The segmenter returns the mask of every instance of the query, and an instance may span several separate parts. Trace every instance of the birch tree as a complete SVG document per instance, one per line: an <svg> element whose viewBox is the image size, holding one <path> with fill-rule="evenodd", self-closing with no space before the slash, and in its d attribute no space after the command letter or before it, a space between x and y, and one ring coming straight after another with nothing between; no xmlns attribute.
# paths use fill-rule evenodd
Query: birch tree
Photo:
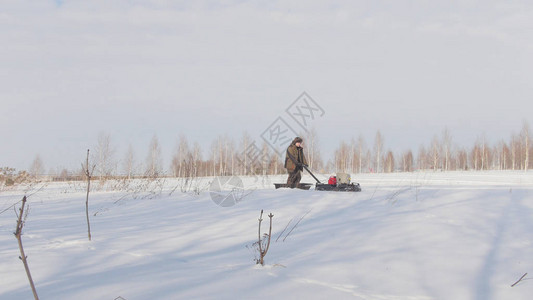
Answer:
<svg viewBox="0 0 533 300"><path fill-rule="evenodd" d="M176 146L175 151L172 157L171 165L171 169L175 177L184 177L186 172L185 171L185 164L187 163L188 157L190 153L188 142L186 136L182 135L178 139Z"/></svg>
<svg viewBox="0 0 533 300"><path fill-rule="evenodd" d="M358 165L359 169L358 172L361 173L362 173L363 165L364 162L367 166L368 164L368 160L364 159L364 154L366 150L365 148L366 148L364 137L361 135L360 135L357 140L357 146L359 162Z"/></svg>
<svg viewBox="0 0 533 300"><path fill-rule="evenodd" d="M446 127L443 133L442 139L443 155L443 160L444 158L443 165L443 169L447 172L450 168L450 159L451 155L452 139L451 135L448 129Z"/></svg>
<svg viewBox="0 0 533 300"><path fill-rule="evenodd" d="M413 170L413 165L414 161L413 154L411 150L409 150L403 154L402 157L402 171L407 172L412 172Z"/></svg>
<svg viewBox="0 0 533 300"><path fill-rule="evenodd" d="M30 175L35 178L36 178L40 175L43 175L44 171L44 165L42 160L40 156L38 155L36 155L30 167Z"/></svg>
<svg viewBox="0 0 533 300"><path fill-rule="evenodd" d="M380 172L381 168L381 162L382 156L383 146L384 140L383 142L383 137L379 129L376 133L374 141L374 155L376 172Z"/></svg>
<svg viewBox="0 0 533 300"><path fill-rule="evenodd" d="M265 176L271 174L270 167L271 164L270 159L271 161L270 149L267 143L263 141L261 148L261 157L260 161L261 165L261 171L263 176Z"/></svg>
<svg viewBox="0 0 533 300"><path fill-rule="evenodd" d="M499 142L499 148L498 152L499 156L499 166L500 170L505 170L509 168L510 162L510 150L507 144L503 141L503 140Z"/></svg>
<svg viewBox="0 0 533 300"><path fill-rule="evenodd" d="M342 172L344 173L348 171L348 166L350 165L349 160L349 147L343 140L335 152L334 160L335 162L335 168L337 172Z"/></svg>
<svg viewBox="0 0 533 300"><path fill-rule="evenodd" d="M428 163L427 165L428 157L427 151L424 145L421 145L419 148L417 161L418 169L423 170L429 169L428 168Z"/></svg>
<svg viewBox="0 0 533 300"><path fill-rule="evenodd" d="M441 152L441 148L442 148L439 141L437 137L435 136L431 144L431 155L432 169L435 171L439 169L440 167L439 161L440 161Z"/></svg>
<svg viewBox="0 0 533 300"><path fill-rule="evenodd" d="M113 157L115 151L111 144L111 137L109 134L101 132L98 137L98 142L95 150L96 164L96 171L98 175L100 180L105 179L113 175L116 166L114 162Z"/></svg>
<svg viewBox="0 0 533 300"><path fill-rule="evenodd" d="M216 176L217 163L218 145L218 141L215 140L211 145L209 155L208 164L207 169L208 167L208 174L212 176Z"/></svg>
<svg viewBox="0 0 533 300"><path fill-rule="evenodd" d="M162 175L162 164L161 149L158 138L155 134L151 140L146 161L146 175L151 178L156 178Z"/></svg>
<svg viewBox="0 0 533 300"><path fill-rule="evenodd" d="M491 164L491 152L489 147L486 141L485 136L481 136L483 137L477 139L476 143L473 148L471 153L473 166L474 170L482 170L489 169Z"/></svg>
<svg viewBox="0 0 533 300"><path fill-rule="evenodd" d="M196 143L195 141L191 154L191 158L189 164L190 164L192 168L191 175L193 178L197 178L198 176L207 175L206 171L205 169L203 174L201 173L202 161L201 148L197 141Z"/></svg>
<svg viewBox="0 0 533 300"><path fill-rule="evenodd" d="M304 141L304 147L305 155L309 164L310 169L320 169L323 163L321 158L319 146L319 140L317 132L314 127L302 136Z"/></svg>
<svg viewBox="0 0 533 300"><path fill-rule="evenodd" d="M133 147L130 143L128 149L125 156L123 164L123 169L128 179L131 179L134 173L135 157L135 155Z"/></svg>
<svg viewBox="0 0 533 300"><path fill-rule="evenodd" d="M523 165L523 170L526 171L529 169L529 160L530 150L531 140L530 131L528 123L524 121L520 136L522 143L523 162L522 167Z"/></svg>
<svg viewBox="0 0 533 300"><path fill-rule="evenodd" d="M393 152L389 150L386 155L384 161L384 172L389 173L393 172L395 168L395 161Z"/></svg>
<svg viewBox="0 0 533 300"><path fill-rule="evenodd" d="M246 132L244 132L242 138L241 143L241 147L237 153L239 159L241 164L242 164L241 169L241 174L244 175L248 175L248 171L250 163L247 153L247 152L253 141L249 134Z"/></svg>
<svg viewBox="0 0 533 300"><path fill-rule="evenodd" d="M464 148L457 150L456 159L457 163L456 164L458 169L463 170L467 170L468 168L468 156L467 152Z"/></svg>

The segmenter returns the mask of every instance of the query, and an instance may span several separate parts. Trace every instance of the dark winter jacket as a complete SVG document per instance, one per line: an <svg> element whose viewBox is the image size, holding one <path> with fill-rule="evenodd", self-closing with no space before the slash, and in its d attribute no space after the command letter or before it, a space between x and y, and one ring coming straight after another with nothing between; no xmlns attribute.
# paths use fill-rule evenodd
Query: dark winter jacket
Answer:
<svg viewBox="0 0 533 300"><path fill-rule="evenodd" d="M296 139L295 139L288 148L286 154L285 163L285 167L289 173L293 173L297 170L301 171L303 169L302 165L307 165L307 161L304 155L304 152L302 147L298 147L295 145L296 141Z"/></svg>

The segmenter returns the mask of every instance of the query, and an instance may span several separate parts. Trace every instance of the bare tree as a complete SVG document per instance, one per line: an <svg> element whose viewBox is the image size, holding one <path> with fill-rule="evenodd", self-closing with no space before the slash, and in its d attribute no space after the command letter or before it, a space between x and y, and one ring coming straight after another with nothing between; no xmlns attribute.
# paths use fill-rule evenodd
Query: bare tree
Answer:
<svg viewBox="0 0 533 300"><path fill-rule="evenodd" d="M218 141L214 141L211 145L210 153L210 158L208 161L208 175L215 176L216 176L217 168L217 163L218 145Z"/></svg>
<svg viewBox="0 0 533 300"><path fill-rule="evenodd" d="M252 140L250 136L247 132L244 132L242 137L241 146L241 151L238 151L238 154L241 165L242 163L241 170L242 170L240 174L244 175L248 175L249 164L251 163L248 158L247 152L248 148L252 143Z"/></svg>
<svg viewBox="0 0 533 300"><path fill-rule="evenodd" d="M368 164L368 160L364 160L363 155L364 157L365 145L365 141L363 136L361 134L358 138L357 143L358 154L359 160L358 167L359 165L359 173L362 173L363 165L363 164L366 161L367 166Z"/></svg>
<svg viewBox="0 0 533 300"><path fill-rule="evenodd" d="M113 157L115 151L111 144L111 139L110 135L105 133L101 132L98 137L98 142L96 148L96 164L97 166L96 171L98 175L100 180L109 178L113 173L116 168Z"/></svg>
<svg viewBox="0 0 533 300"><path fill-rule="evenodd" d="M472 150L471 151L471 160L473 165L472 166L474 170L480 170L481 168L482 162L481 155L481 147L479 144L475 144Z"/></svg>
<svg viewBox="0 0 533 300"><path fill-rule="evenodd" d="M342 172L344 173L348 171L348 166L351 165L349 160L350 158L350 150L349 152L350 147L343 141L342 141L339 147L335 152L335 168L337 172Z"/></svg>
<svg viewBox="0 0 533 300"><path fill-rule="evenodd" d="M350 165L349 170L350 168L350 173L353 173L358 172L359 167L358 166L359 160L358 156L357 145L354 138L352 138L349 147L350 147L349 152L349 156Z"/></svg>
<svg viewBox="0 0 533 300"><path fill-rule="evenodd" d="M211 145L210 151L209 170L209 175L216 176L221 176L228 175L229 171L231 168L230 158L233 152L233 142L226 136L219 136Z"/></svg>
<svg viewBox="0 0 533 300"><path fill-rule="evenodd" d="M193 152L189 150L189 148L186 139L182 136L180 139L180 141L172 160L172 169L175 176L181 179L181 184L180 182L182 192L189 192L191 188L198 173L197 166L198 161L195 157Z"/></svg>
<svg viewBox="0 0 533 300"><path fill-rule="evenodd" d="M443 155L443 160L444 158L443 166L444 171L448 171L450 167L450 160L452 143L452 139L448 129L446 127L443 133L442 139Z"/></svg>
<svg viewBox="0 0 533 300"><path fill-rule="evenodd" d="M318 169L322 168L323 163L321 157L319 147L319 140L317 132L314 127L306 133L302 135L304 142L304 147L305 155L309 164L309 169Z"/></svg>
<svg viewBox="0 0 533 300"><path fill-rule="evenodd" d="M62 168L58 175L61 180L65 181L69 179L72 175L71 172L69 172L66 168Z"/></svg>
<svg viewBox="0 0 533 300"><path fill-rule="evenodd" d="M467 152L464 148L457 150L457 156L456 154L457 160L456 158L457 163L456 164L458 169L461 170L467 170L468 168L468 156Z"/></svg>
<svg viewBox="0 0 533 300"><path fill-rule="evenodd" d="M262 175L265 176L271 174L270 170L269 169L271 156L270 154L270 150L268 144L265 142L263 142L261 148L261 154L260 159Z"/></svg>
<svg viewBox="0 0 533 300"><path fill-rule="evenodd" d="M181 140L180 144L176 152L173 157L173 162L172 166L174 174L178 174L177 177L188 178L195 178L199 176L207 176L211 172L209 168L204 168L206 164L202 161L201 150L199 145L196 141L191 150L185 140Z"/></svg>
<svg viewBox="0 0 533 300"><path fill-rule="evenodd" d="M219 145L219 155L220 159L219 172L220 175L228 175L232 174L232 164L234 149L234 141L227 136L224 136L221 141Z"/></svg>
<svg viewBox="0 0 533 300"><path fill-rule="evenodd" d="M381 165L382 155L384 140L382 135L379 129L376 133L374 141L374 155L376 172L380 173L381 169Z"/></svg>
<svg viewBox="0 0 533 300"><path fill-rule="evenodd" d="M237 171L236 168L237 161L236 160L237 155L235 145L233 140L232 139L229 149L229 163L228 161L229 167L229 174L234 175L235 175Z"/></svg>
<svg viewBox="0 0 533 300"><path fill-rule="evenodd" d="M520 147L520 138L513 134L511 138L511 160L512 170L519 168Z"/></svg>
<svg viewBox="0 0 533 300"><path fill-rule="evenodd" d="M511 155L511 151L508 145L502 140L499 144L499 159L500 169L503 170L507 170L511 164L511 159L510 161Z"/></svg>
<svg viewBox="0 0 533 300"><path fill-rule="evenodd" d="M161 150L158 139L156 135L154 135L151 140L148 152L148 155L146 159L146 175L151 178L155 178L159 177L162 173L162 165Z"/></svg>
<svg viewBox="0 0 533 300"><path fill-rule="evenodd" d="M389 150L386 155L385 157L384 164L384 172L389 173L394 172L395 166L395 161L393 152Z"/></svg>
<svg viewBox="0 0 533 300"><path fill-rule="evenodd" d="M17 239L20 252L21 255L20 258L23 262L25 269L35 300L39 300L37 293L31 274L27 260L27 256L25 254L22 242L22 231L25 221L27 217L27 210L24 216L25 211L24 210L26 204L27 198L25 195L22 200L22 205L20 209L19 209L17 225L16 224L15 236Z"/></svg>
<svg viewBox="0 0 533 300"><path fill-rule="evenodd" d="M429 169L428 168L428 163L427 165L428 159L428 153L424 145L421 145L419 148L418 153L418 157L417 161L418 169L423 170Z"/></svg>
<svg viewBox="0 0 533 300"><path fill-rule="evenodd" d="M432 163L432 167L434 171L438 170L440 167L439 160L440 162L441 151L442 147L437 137L435 136L431 144L431 153Z"/></svg>
<svg viewBox="0 0 533 300"><path fill-rule="evenodd" d="M38 155L37 154L33 161L31 166L30 167L30 175L35 178L36 178L44 173L44 167L43 162L40 156Z"/></svg>
<svg viewBox="0 0 533 300"><path fill-rule="evenodd" d="M481 170L485 170L490 168L491 163L490 159L491 155L490 156L491 151L489 146L487 143L484 133L481 139Z"/></svg>
<svg viewBox="0 0 533 300"><path fill-rule="evenodd" d="M365 162L366 169L371 171L372 159L372 151L369 149L367 149L365 154L365 158L364 158L363 162Z"/></svg>
<svg viewBox="0 0 533 300"><path fill-rule="evenodd" d="M264 258L268 252L271 240L272 226L272 219L274 215L271 212L268 216L270 220L269 232L264 234L263 238L262 240L261 233L261 224L263 220L262 215L263 217L263 210L261 210L260 218L259 219L258 239L257 246L258 244L259 257L256 262L258 264L264 265Z"/></svg>
<svg viewBox="0 0 533 300"><path fill-rule="evenodd" d="M270 155L270 174L280 174L283 172L284 168L284 162L283 160L277 153L273 152Z"/></svg>
<svg viewBox="0 0 533 300"><path fill-rule="evenodd" d="M471 147L460 148L452 144L452 136L446 127L440 135L435 135L431 142L421 147L417 157L413 157L413 152L409 150L402 153L384 152L384 139L379 129L376 133L373 147L367 147L362 136L357 139L342 140L332 156L325 165L320 155L317 133L314 128L303 135L305 143L304 148L310 167L321 172L336 171L359 173L369 170L380 172L391 172L397 168L407 172L417 168L439 170L465 170L470 168L478 170L497 169L529 170L530 166L530 158L533 153L530 129L525 121L519 134L513 134L508 143L502 141L492 146L487 143L485 136L481 136ZM245 132L237 143L227 136L220 136L212 144L207 159L203 161L199 146L190 147L185 136L181 135L171 161L170 169L175 177L194 177L212 175L234 175L249 174L251 170L256 174L262 173L264 175L283 173L283 157L279 157L263 144L254 146L250 136ZM97 151L93 158L97 167L95 174L103 178L112 174L116 167L113 163L113 151L109 135L101 133L98 140ZM160 145L154 134L146 161L146 176L159 176L163 172ZM133 149L131 145L123 163L123 169L130 179L133 173ZM42 159L37 155L28 172L34 176L42 172ZM247 154L251 147L255 147L258 160Z"/></svg>
<svg viewBox="0 0 533 300"><path fill-rule="evenodd" d="M402 157L402 171L407 172L412 172L413 170L413 165L414 161L413 154L411 150L407 150Z"/></svg>
<svg viewBox="0 0 533 300"><path fill-rule="evenodd" d="M186 136L181 135L177 143L176 149L172 159L171 169L175 177L183 177L185 172L185 165L187 160L190 153L188 142Z"/></svg>
<svg viewBox="0 0 533 300"><path fill-rule="evenodd" d="M217 152L216 168L215 171L217 175L222 176L224 175L226 166L225 153L227 137L219 137L216 142L217 146L216 150Z"/></svg>
<svg viewBox="0 0 533 300"><path fill-rule="evenodd" d="M490 168L491 164L491 150L487 143L484 135L480 138L478 138L471 152L471 160L473 165L472 167L476 170L485 170Z"/></svg>
<svg viewBox="0 0 533 300"><path fill-rule="evenodd" d="M202 157L201 148L198 142L195 142L193 146L192 153L192 161L193 171L192 176L195 178L206 175L208 174L204 171L204 174L200 173L202 168Z"/></svg>
<svg viewBox="0 0 533 300"><path fill-rule="evenodd" d="M520 135L522 142L523 147L520 148L522 148L523 158L523 170L526 171L529 169L529 156L531 140L530 131L528 123L524 121L522 129Z"/></svg>
<svg viewBox="0 0 533 300"><path fill-rule="evenodd" d="M87 179L87 183L86 204L85 202L86 210L86 217L88 229L88 236L89 242L91 239L90 221L89 218L88 206L90 187L90 181L96 165L94 165L91 167L89 167L89 148L87 151L87 156L85 165L82 164L82 169Z"/></svg>
<svg viewBox="0 0 533 300"><path fill-rule="evenodd" d="M128 179L131 179L134 172L135 162L135 155L134 150L132 145L130 144L126 153L126 155L124 161L124 165L123 165L125 173L126 174Z"/></svg>

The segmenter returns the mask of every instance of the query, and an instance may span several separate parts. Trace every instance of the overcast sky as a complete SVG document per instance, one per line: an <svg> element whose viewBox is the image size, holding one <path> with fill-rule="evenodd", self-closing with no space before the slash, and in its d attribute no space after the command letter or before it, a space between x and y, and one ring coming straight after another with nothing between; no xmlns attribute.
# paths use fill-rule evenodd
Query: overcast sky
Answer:
<svg viewBox="0 0 533 300"><path fill-rule="evenodd" d="M163 149L164 164L167 168L178 137L182 135L204 147L204 158L212 141L223 134L239 140L245 130L254 140L261 141L261 135L305 90L325 112L311 124L316 128L325 160L332 158L332 152L340 142L363 136L370 147L378 129L384 137L385 148L400 152L427 144L447 128L456 144L470 146L482 135L494 143L520 131L524 122L533 125L533 4L529 1L240 1L68 1L37 1L3 0L0 10L0 141L0 166L28 169L37 154L41 157L47 170L54 168L79 168L88 148L94 148L100 133L110 134L118 159L124 158L128 145L134 146L137 161L144 161L151 138L156 134Z"/></svg>

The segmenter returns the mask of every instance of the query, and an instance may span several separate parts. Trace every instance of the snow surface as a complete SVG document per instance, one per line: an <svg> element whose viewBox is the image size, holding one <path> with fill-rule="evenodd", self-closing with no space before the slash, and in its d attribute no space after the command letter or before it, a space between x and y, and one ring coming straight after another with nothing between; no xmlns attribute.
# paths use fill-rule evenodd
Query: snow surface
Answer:
<svg viewBox="0 0 533 300"><path fill-rule="evenodd" d="M29 187L1 188L0 196L0 299L33 299L13 232L16 224L14 209L10 207L27 194L30 211L24 228L23 243L40 299L380 299L478 299L531 299L533 288L532 234L533 230L533 173L515 172L421 172L416 173L372 174L352 175L352 180L361 183L362 192L354 193L274 189L272 183L285 181L286 176L243 178L245 190L241 201L234 206L222 207L215 204L208 189L214 178L204 178L194 183L202 192L181 192L182 181L175 179L160 180L148 186L142 181L130 182L119 191L113 190L111 181L102 186L95 182L89 199L92 241L88 241L85 214L85 183L51 183ZM253 245L258 235L258 220L261 209L265 211L262 233L268 230L268 213L274 213L272 241L263 266L255 265ZM510 286L527 272L531 273L514 287ZM314 182L307 174L302 182Z"/></svg>

